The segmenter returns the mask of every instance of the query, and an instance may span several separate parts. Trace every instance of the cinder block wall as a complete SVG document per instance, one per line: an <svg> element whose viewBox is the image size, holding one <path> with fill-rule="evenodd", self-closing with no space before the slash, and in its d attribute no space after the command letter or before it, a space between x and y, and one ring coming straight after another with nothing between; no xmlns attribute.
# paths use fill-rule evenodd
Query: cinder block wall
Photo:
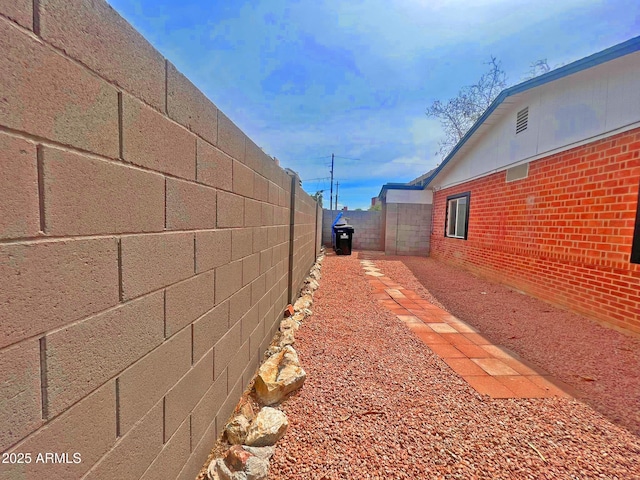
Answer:
<svg viewBox="0 0 640 480"><path fill-rule="evenodd" d="M320 249L323 244L322 239L323 241L323 210L316 201L316 240L315 238L316 245L315 249L316 253L316 256L320 254Z"/></svg>
<svg viewBox="0 0 640 480"><path fill-rule="evenodd" d="M194 479L217 436L255 370L287 303L291 272L296 286L314 261L315 204L305 193L295 188L296 209L291 240L291 178L103 0L0 0L0 301L0 452L32 453L31 464L0 464L0 478ZM34 455L50 452L80 454L80 463L38 463Z"/></svg>
<svg viewBox="0 0 640 480"><path fill-rule="evenodd" d="M386 205L386 209L384 233L384 245L385 253L389 255L407 255L428 256L430 249L430 236L432 209L432 205L423 204L391 203Z"/></svg>
<svg viewBox="0 0 640 480"><path fill-rule="evenodd" d="M343 219L347 219L348 223L354 227L353 248L361 250L383 250L382 223L382 211L348 211L343 213ZM326 245L331 245L331 210L323 210L323 243ZM334 211L333 218L337 218L338 212Z"/></svg>
<svg viewBox="0 0 640 480"><path fill-rule="evenodd" d="M537 297L617 327L640 333L640 265L630 263L640 180L640 129L636 129L531 162L527 179L507 183L504 171L436 192L434 199L434 220L431 255L440 260L459 265L493 279L516 287ZM447 196L467 191L471 193L467 240L444 237Z"/></svg>
<svg viewBox="0 0 640 480"><path fill-rule="evenodd" d="M292 177L292 188L295 196L294 203L295 218L292 224L294 234L291 251L294 259L289 277L291 282L291 286L290 290L291 294L289 301L291 301L298 296L303 281L309 270L309 266L315 262L315 254L317 247L315 243L317 235L316 228L316 202L308 195L304 192L299 184L297 177Z"/></svg>

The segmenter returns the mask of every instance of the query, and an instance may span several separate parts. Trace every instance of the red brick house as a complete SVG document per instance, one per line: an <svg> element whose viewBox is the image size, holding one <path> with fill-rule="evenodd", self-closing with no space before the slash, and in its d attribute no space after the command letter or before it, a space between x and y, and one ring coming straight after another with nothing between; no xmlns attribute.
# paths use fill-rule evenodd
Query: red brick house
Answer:
<svg viewBox="0 0 640 480"><path fill-rule="evenodd" d="M457 265L517 288L547 301L592 317L614 327L640 333L640 218L639 199L640 169L640 36L503 91L485 113L432 174L418 185L403 188L431 190L433 198L430 231L430 256Z"/></svg>

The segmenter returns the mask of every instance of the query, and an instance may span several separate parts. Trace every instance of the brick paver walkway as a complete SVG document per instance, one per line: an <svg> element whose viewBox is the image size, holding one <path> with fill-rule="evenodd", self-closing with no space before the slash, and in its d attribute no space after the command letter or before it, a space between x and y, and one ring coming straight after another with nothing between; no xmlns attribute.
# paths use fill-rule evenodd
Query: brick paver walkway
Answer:
<svg viewBox="0 0 640 480"><path fill-rule="evenodd" d="M473 388L479 393L488 395L493 398L543 398L555 396L571 397L571 388L562 383L507 349L494 344L471 326L445 311L423 299L415 292L403 287L384 275L375 265L374 261L362 260L361 263L374 289L374 297L383 305L392 312L422 341Z"/></svg>

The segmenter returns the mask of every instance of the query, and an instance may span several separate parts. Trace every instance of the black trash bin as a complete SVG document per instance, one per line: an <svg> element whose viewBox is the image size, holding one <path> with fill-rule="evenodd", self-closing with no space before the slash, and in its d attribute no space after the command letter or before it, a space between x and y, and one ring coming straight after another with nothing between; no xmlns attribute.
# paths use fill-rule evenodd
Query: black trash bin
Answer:
<svg viewBox="0 0 640 480"><path fill-rule="evenodd" d="M352 245L352 239L354 231L353 226L346 224L337 224L333 227L335 238L334 248L337 255L351 255Z"/></svg>

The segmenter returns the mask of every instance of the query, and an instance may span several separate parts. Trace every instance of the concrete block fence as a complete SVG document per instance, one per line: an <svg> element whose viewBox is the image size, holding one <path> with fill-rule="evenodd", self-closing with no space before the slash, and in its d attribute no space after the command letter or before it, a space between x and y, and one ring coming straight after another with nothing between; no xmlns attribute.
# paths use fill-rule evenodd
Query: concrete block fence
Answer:
<svg viewBox="0 0 640 480"><path fill-rule="evenodd" d="M381 211L355 211L350 211L344 212L342 219L348 219L348 223L354 227L353 248L361 250L384 250L384 238L382 234L382 230L383 216ZM331 210L323 210L323 223L322 227L323 244L327 245L331 245ZM333 219L337 217L339 211L333 211Z"/></svg>
<svg viewBox="0 0 640 480"><path fill-rule="evenodd" d="M408 255L429 256L432 216L432 205L425 204L392 203L385 206L385 226L384 230L385 242L385 253L389 255Z"/></svg>
<svg viewBox="0 0 640 480"><path fill-rule="evenodd" d="M0 450L9 463L0 463L1 479L156 479L194 479L275 332L286 304L294 297L320 246L321 210L285 172L103 0L0 0Z"/></svg>

